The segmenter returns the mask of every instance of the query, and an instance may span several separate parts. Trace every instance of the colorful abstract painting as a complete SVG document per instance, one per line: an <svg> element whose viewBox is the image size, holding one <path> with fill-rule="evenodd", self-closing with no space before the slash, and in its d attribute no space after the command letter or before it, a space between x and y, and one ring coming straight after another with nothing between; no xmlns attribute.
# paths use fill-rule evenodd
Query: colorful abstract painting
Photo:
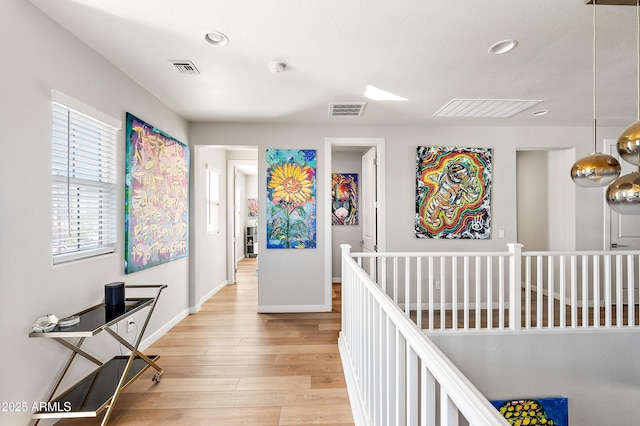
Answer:
<svg viewBox="0 0 640 426"><path fill-rule="evenodd" d="M345 173L332 173L332 225L358 225L358 175Z"/></svg>
<svg viewBox="0 0 640 426"><path fill-rule="evenodd" d="M417 238L474 239L491 239L491 208L492 150L481 148L432 147L424 146L417 149L416 166L416 205L415 234Z"/></svg>
<svg viewBox="0 0 640 426"><path fill-rule="evenodd" d="M127 112L126 119L126 165L125 204L125 273L131 273L187 256L188 236L189 147Z"/></svg>
<svg viewBox="0 0 640 426"><path fill-rule="evenodd" d="M316 150L306 150L268 149L266 153L267 173L267 210L266 214L267 230L267 248L294 248L299 249L316 248Z"/></svg>
<svg viewBox="0 0 640 426"><path fill-rule="evenodd" d="M506 418L510 425L534 425L557 426L568 426L568 399L563 397L554 397L552 398L522 399L514 400L501 400L491 401L492 405Z"/></svg>
<svg viewBox="0 0 640 426"><path fill-rule="evenodd" d="M247 206L248 218L251 219L256 219L258 216L258 210L257 199L255 198L248 198L247 201Z"/></svg>

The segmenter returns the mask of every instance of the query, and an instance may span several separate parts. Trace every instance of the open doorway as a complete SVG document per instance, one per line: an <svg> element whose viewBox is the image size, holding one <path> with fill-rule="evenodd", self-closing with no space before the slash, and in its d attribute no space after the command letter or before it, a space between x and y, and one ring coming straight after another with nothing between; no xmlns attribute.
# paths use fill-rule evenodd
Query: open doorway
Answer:
<svg viewBox="0 0 640 426"><path fill-rule="evenodd" d="M327 269L325 276L330 277L327 283L328 298L330 302L331 283L340 281L341 271L341 252L340 245L345 243L351 245L351 250L357 252L365 250L363 244L367 239L367 246L374 250L382 251L386 250L385 215L384 201L385 197L385 138L325 138L325 146L328 159L325 170L327 186L332 193L332 177L333 173L346 174L356 174L358 181L358 223L351 225L332 225L332 212L327 215L326 231L327 247L328 252L324 258L333 260L325 265Z"/></svg>
<svg viewBox="0 0 640 426"><path fill-rule="evenodd" d="M258 195L257 172L257 160L245 159L228 159L233 156L233 151L228 151L227 170L228 177L227 194L228 207L227 211L228 259L228 274L232 283L236 282L238 263L245 258L251 258L257 260L259 252L258 217Z"/></svg>
<svg viewBox="0 0 640 426"><path fill-rule="evenodd" d="M523 244L524 251L550 251L575 250L576 245L575 224L575 193L572 180L567 177L566 164L571 164L574 153L570 150L556 150L537 149L533 150L516 150L516 182L517 242Z"/></svg>

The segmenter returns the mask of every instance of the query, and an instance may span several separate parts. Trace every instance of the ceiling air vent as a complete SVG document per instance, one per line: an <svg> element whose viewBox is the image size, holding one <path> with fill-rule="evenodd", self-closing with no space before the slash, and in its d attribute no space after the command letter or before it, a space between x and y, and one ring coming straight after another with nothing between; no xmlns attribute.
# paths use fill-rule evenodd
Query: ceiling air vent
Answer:
<svg viewBox="0 0 640 426"><path fill-rule="evenodd" d="M195 66L191 61L182 61L172 60L171 62L179 71L180 72L186 74L200 74L198 70Z"/></svg>
<svg viewBox="0 0 640 426"><path fill-rule="evenodd" d="M432 117L474 118L508 118L525 110L543 101L540 100L524 100L502 99L453 99L435 113Z"/></svg>
<svg viewBox="0 0 640 426"><path fill-rule="evenodd" d="M364 109L366 105L366 102L352 102L348 103L329 103L329 117L358 117L362 116Z"/></svg>

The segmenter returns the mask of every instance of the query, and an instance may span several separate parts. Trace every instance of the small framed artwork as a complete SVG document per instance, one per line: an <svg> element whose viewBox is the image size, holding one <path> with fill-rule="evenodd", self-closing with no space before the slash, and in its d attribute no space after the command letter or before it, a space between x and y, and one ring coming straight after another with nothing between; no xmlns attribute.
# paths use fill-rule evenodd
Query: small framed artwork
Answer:
<svg viewBox="0 0 640 426"><path fill-rule="evenodd" d="M358 225L358 175L354 173L332 173L332 225Z"/></svg>

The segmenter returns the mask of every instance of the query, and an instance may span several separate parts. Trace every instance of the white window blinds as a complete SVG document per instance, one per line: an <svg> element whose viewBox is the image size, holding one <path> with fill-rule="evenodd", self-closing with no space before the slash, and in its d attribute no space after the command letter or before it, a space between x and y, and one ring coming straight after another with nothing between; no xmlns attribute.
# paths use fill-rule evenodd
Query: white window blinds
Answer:
<svg viewBox="0 0 640 426"><path fill-rule="evenodd" d="M52 134L52 251L54 264L88 257L115 251L117 230L117 193L116 138L117 128L89 116L58 102L55 96L52 106L53 117Z"/></svg>

